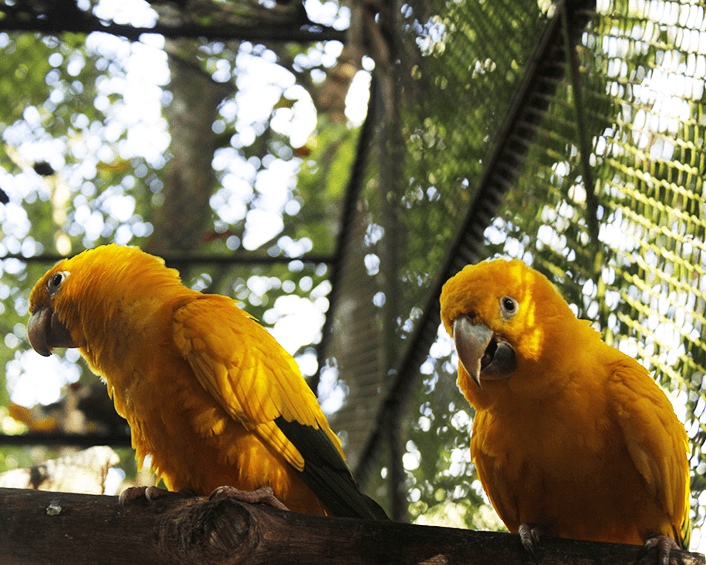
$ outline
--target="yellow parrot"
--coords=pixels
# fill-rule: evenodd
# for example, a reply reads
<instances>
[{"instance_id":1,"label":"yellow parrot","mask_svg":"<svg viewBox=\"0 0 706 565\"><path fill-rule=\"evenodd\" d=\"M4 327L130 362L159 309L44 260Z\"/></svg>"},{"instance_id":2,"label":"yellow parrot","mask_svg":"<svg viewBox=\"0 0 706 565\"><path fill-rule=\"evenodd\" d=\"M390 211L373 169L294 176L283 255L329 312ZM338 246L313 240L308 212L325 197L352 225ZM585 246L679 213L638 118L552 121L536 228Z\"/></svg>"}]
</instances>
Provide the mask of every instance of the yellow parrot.
<instances>
[{"instance_id":1,"label":"yellow parrot","mask_svg":"<svg viewBox=\"0 0 706 565\"><path fill-rule=\"evenodd\" d=\"M540 534L577 539L659 547L660 563L667 565L670 548L687 548L690 530L688 438L667 397L638 362L604 343L588 321L578 320L547 278L519 261L498 259L468 266L444 284L441 296L441 316L446 330L454 339L459 358L458 385L475 411L470 450L482 484L498 514L511 532L520 534L524 546L532 555Z\"/></svg>"},{"instance_id":2,"label":"yellow parrot","mask_svg":"<svg viewBox=\"0 0 706 565\"><path fill-rule=\"evenodd\" d=\"M151 455L151 471L163 479L169 490L190 490L205 496L224 484L246 492L270 487L279 501L291 510L305 513L374 519L373 502L361 493L345 462L339 439L332 431L312 391L302 377L295 361L262 326L225 296L201 294L182 285L177 271L166 267L163 260L135 248L107 245L59 262L37 282L31 294L28 333L32 348L47 357L54 348L77 347L92 369L105 380L117 411L130 423L133 445L140 465Z\"/></svg>"}]
</instances>

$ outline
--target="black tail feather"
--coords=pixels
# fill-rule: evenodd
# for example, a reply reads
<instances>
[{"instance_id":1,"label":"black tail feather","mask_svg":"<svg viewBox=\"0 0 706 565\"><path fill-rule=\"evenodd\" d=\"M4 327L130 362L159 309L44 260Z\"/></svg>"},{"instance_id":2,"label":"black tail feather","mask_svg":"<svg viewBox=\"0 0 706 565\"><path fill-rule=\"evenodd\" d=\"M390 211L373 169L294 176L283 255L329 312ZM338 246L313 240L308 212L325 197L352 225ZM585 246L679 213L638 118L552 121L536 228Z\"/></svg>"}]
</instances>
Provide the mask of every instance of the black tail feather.
<instances>
[{"instance_id":1,"label":"black tail feather","mask_svg":"<svg viewBox=\"0 0 706 565\"><path fill-rule=\"evenodd\" d=\"M381 507L370 498L362 493L339 451L324 431L293 421L286 421L282 416L275 420L276 424L305 458L305 469L298 473L304 482L327 508L336 516L376 520L388 518Z\"/></svg>"}]
</instances>

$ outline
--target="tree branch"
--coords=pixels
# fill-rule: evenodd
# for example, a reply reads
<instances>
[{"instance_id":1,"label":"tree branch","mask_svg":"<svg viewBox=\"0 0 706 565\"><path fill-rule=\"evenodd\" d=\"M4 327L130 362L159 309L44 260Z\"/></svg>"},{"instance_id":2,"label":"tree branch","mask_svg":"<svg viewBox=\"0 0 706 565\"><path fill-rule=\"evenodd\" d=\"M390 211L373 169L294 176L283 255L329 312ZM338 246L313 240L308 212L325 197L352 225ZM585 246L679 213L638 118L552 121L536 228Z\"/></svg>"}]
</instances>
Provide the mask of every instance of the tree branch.
<instances>
[{"instance_id":1,"label":"tree branch","mask_svg":"<svg viewBox=\"0 0 706 565\"><path fill-rule=\"evenodd\" d=\"M323 263L330 264L335 261L335 257L325 254L306 254L299 257L273 256L255 253L248 254L244 253L231 255L202 255L191 253L170 252L160 254L167 264L180 263L185 263L205 265L260 265L287 264L297 260L303 263ZM0 262L7 260L16 260L26 263L52 264L69 257L51 252L42 255L26 256L19 254L7 254L0 257Z\"/></svg>"},{"instance_id":2,"label":"tree branch","mask_svg":"<svg viewBox=\"0 0 706 565\"><path fill-rule=\"evenodd\" d=\"M60 21L31 19L26 21L18 20L0 20L0 31L38 32L48 35L58 35L68 32L83 34L102 32L125 38L137 42L142 34L156 34L172 38L205 38L211 41L237 40L258 42L267 41L277 41L306 43L335 40L346 43L346 32L321 25L301 26L271 26L263 27L238 25L216 26L204 26L193 24L170 26L158 24L150 28L144 28L112 23L103 23L93 18L87 18L75 23Z\"/></svg>"},{"instance_id":3,"label":"tree branch","mask_svg":"<svg viewBox=\"0 0 706 565\"><path fill-rule=\"evenodd\" d=\"M4 562L20 565L46 564L67 565L181 564L234 565L242 563L286 565L371 564L387 563L406 564L449 564L453 563L526 565L530 560L516 535L394 523L311 516L241 503L226 499L186 498L175 495L157 499L153 504L140 499L120 508L116 497L43 492L17 489L0 489L0 556ZM641 547L545 538L540 545L539 559L543 565L570 563L580 565L632 563L646 565L656 564L656 549L639 558ZM704 565L704 556L675 551L672 555L671 565Z\"/></svg>"}]
</instances>

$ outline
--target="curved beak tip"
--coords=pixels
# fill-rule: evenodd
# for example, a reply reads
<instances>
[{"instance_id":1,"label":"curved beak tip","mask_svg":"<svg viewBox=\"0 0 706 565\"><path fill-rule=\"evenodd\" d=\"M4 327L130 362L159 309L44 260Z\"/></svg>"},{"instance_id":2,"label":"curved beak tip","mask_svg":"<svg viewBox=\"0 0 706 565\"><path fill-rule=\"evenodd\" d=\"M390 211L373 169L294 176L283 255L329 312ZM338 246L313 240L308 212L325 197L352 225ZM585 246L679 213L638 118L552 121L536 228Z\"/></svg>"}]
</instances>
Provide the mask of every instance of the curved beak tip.
<instances>
[{"instance_id":1,"label":"curved beak tip","mask_svg":"<svg viewBox=\"0 0 706 565\"><path fill-rule=\"evenodd\" d=\"M27 333L30 344L36 352L43 356L51 356L51 350L48 346L46 339L47 311L42 307L31 314L27 326Z\"/></svg>"},{"instance_id":2,"label":"curved beak tip","mask_svg":"<svg viewBox=\"0 0 706 565\"><path fill-rule=\"evenodd\" d=\"M68 329L60 320L51 307L40 307L33 312L30 316L27 328L28 338L31 345L36 352L43 356L50 356L55 347L77 347Z\"/></svg>"},{"instance_id":3,"label":"curved beak tip","mask_svg":"<svg viewBox=\"0 0 706 565\"><path fill-rule=\"evenodd\" d=\"M484 390L483 389L481 381L480 376L479 374L473 374L471 376L473 380L476 384L480 390Z\"/></svg>"},{"instance_id":4,"label":"curved beak tip","mask_svg":"<svg viewBox=\"0 0 706 565\"><path fill-rule=\"evenodd\" d=\"M48 348L44 332L45 318L46 313L43 308L42 308L31 313L27 325L27 338L29 339L29 343L35 351L41 355L46 356L51 354Z\"/></svg>"},{"instance_id":5,"label":"curved beak tip","mask_svg":"<svg viewBox=\"0 0 706 565\"><path fill-rule=\"evenodd\" d=\"M469 317L465 315L461 315L453 321L453 335L456 348L462 366L481 390L482 388L480 376L481 368L481 360L487 347L493 336L492 330L483 324L474 324Z\"/></svg>"}]
</instances>

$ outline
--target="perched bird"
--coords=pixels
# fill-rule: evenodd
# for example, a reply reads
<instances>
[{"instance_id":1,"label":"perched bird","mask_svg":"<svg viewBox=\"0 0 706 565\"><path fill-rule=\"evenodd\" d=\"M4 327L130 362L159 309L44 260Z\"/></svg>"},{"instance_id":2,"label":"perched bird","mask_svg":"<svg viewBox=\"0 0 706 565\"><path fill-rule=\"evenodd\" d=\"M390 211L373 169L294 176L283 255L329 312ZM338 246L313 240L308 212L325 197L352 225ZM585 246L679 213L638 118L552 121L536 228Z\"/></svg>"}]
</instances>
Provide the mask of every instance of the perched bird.
<instances>
[{"instance_id":1,"label":"perched bird","mask_svg":"<svg viewBox=\"0 0 706 565\"><path fill-rule=\"evenodd\" d=\"M454 339L459 358L458 385L475 411L470 450L481 482L499 516L511 532L520 534L524 545L532 554L540 534L569 538L660 547L660 563L667 563L670 548L687 548L689 533L689 475L687 435L665 394L637 361L604 343L588 321L579 320L546 277L517 260L494 260L468 266L446 283L441 294L441 316L446 330Z\"/></svg>"},{"instance_id":2,"label":"perched bird","mask_svg":"<svg viewBox=\"0 0 706 565\"><path fill-rule=\"evenodd\" d=\"M268 486L290 511L374 519L373 502L362 494L345 463L340 441L330 428L313 393L301 375L296 362L261 325L225 296L203 294L182 285L177 271L166 267L163 260L135 248L110 245L87 251L58 263L37 282L30 297L28 333L31 345L39 353L48 357L54 348L77 347L92 369L105 380L118 413L127 419L139 463L151 455L151 469L172 490L190 490L203 496L224 485L251 492Z\"/></svg>"}]
</instances>

